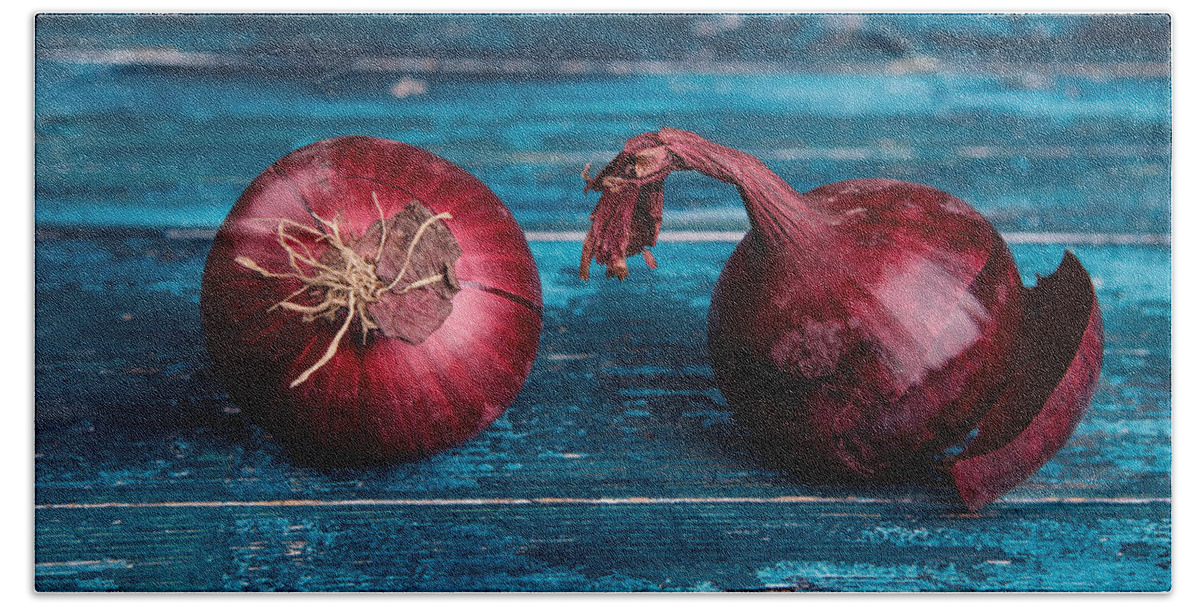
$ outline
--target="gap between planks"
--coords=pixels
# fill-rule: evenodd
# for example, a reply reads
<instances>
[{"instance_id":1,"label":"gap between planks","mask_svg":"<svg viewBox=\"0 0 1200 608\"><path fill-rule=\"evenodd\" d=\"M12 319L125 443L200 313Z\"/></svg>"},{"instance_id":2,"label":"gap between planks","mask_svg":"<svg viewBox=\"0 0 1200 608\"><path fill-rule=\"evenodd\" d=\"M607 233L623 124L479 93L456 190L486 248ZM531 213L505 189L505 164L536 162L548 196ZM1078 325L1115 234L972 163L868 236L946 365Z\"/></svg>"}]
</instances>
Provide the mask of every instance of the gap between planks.
<instances>
[{"instance_id":1,"label":"gap between planks","mask_svg":"<svg viewBox=\"0 0 1200 608\"><path fill-rule=\"evenodd\" d=\"M1149 245L1170 246L1172 238L1170 234L1146 233L1075 233L1053 232L1006 232L1001 235L1009 244L1114 245ZM665 230L658 235L658 242L740 242L747 231L735 230ZM525 231L525 237L532 242L582 242L586 234L584 231ZM164 231L165 237L171 239L212 239L215 235L216 229L169 229Z\"/></svg>"},{"instance_id":2,"label":"gap between planks","mask_svg":"<svg viewBox=\"0 0 1200 608\"><path fill-rule=\"evenodd\" d=\"M1036 232L1006 232L1001 235L1008 244L1116 245L1171 245L1171 234L1083 233ZM674 230L661 232L658 236L658 242L739 242L746 236L746 231L708 231ZM525 233L528 240L535 241L582 242L586 235L584 231L529 231Z\"/></svg>"},{"instance_id":3,"label":"gap between planks","mask_svg":"<svg viewBox=\"0 0 1200 608\"><path fill-rule=\"evenodd\" d=\"M304 499L230 501L105 502L97 503L63 503L34 505L37 510L127 508L218 508L241 507L311 507L382 506L457 506L600 505L710 504L900 504L934 502L930 500L905 498L835 497L805 496L778 496L774 497L644 497L584 498L562 497L510 498L505 497L487 498L371 499L344 499L326 500ZM1171 504L1171 497L1043 497L1003 499L995 503L1001 505L1078 504Z\"/></svg>"}]
</instances>

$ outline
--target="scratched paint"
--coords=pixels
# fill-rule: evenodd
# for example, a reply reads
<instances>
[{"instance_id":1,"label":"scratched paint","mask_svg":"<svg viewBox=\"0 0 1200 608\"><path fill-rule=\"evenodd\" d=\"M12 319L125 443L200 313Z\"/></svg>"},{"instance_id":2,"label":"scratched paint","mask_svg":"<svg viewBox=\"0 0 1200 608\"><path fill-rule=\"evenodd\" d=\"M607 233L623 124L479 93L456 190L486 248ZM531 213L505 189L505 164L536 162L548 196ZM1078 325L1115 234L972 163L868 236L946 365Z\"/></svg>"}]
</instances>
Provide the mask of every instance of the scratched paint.
<instances>
[{"instance_id":1,"label":"scratched paint","mask_svg":"<svg viewBox=\"0 0 1200 608\"><path fill-rule=\"evenodd\" d=\"M1005 30L964 32L958 38L913 31L912 17L875 16L855 25L833 16L756 17L722 35L689 36L691 16L644 16L636 23L617 18L579 28L588 19L553 17L533 28L487 16L459 17L472 25L432 22L422 16L359 18L332 15L291 21L287 27L249 27L212 15L184 27L152 17L44 17L37 23L36 110L39 224L128 226L215 227L248 181L282 153L331 134L371 133L427 147L481 175L527 226L580 229L589 211L578 176L585 163L606 161L630 134L667 125L684 126L758 154L801 189L851 177L882 175L937 185L977 205L1006 231L1170 233L1170 90L1169 23L1162 15L1138 18L1138 33L1087 41L1086 17L1039 15L1059 33L1049 37L1030 33L1042 27L1005 16L992 17ZM680 176L678 195L669 195L666 222L713 229L746 222L733 188ZM416 40L453 41L465 31L487 42L493 62L478 59L478 41L451 49L421 46ZM389 92L401 76L426 83L423 93L399 98ZM417 53L399 72L371 68L373 59L385 66L398 53ZM158 48L203 49L182 57ZM356 62L336 56L337 48L352 48ZM997 58L962 53L964 48L985 49ZM979 40L957 48L946 40ZM1140 52L1137 61L1113 61ZM625 56L635 49L644 63Z\"/></svg>"},{"instance_id":2,"label":"scratched paint","mask_svg":"<svg viewBox=\"0 0 1200 608\"><path fill-rule=\"evenodd\" d=\"M40 505L119 503L80 518L57 509L38 509L39 583L44 589L212 589L407 590L865 589L887 580L908 589L1062 589L1111 584L1041 573L1043 568L1116 559L1115 564L1087 568L1149 590L1169 586L1163 555L1169 550L1169 374L1165 346L1155 341L1166 319L1139 313L1166 293L1147 289L1134 301L1102 291L1111 341L1134 354L1109 359L1096 404L1065 451L981 519L941 520L947 495L921 488L827 488L801 485L757 462L742 442L708 370L703 348L705 307L691 302L705 299L730 243L666 243L659 246L662 267L598 289L568 275L579 244L537 242L532 246L555 304L548 306L543 348L529 385L510 411L475 441L425 461L384 469L322 472L293 467L264 434L247 425L205 373L197 326L177 322L154 350L128 332L154 330L155 325L69 323L75 281L107 285L142 259L138 247L175 253L159 261L145 283L118 283L118 296L88 300L89 315L115 319L124 311L185 319L194 303L188 294L139 288L164 276L185 276L200 269L204 244L156 238L135 241L87 237L44 239L38 244L38 285L40 316L39 354L36 496ZM670 561L636 565L586 548L611 543L610 531L632 555L654 553L623 528L638 521L670 521L671 532L653 543L674 556L677 534L696 535L686 554L711 556L692 570ZM862 539L829 558L797 552L797 531L813 522L844 517L864 523L827 532ZM885 565L866 557L906 546L971 555L915 576L916 562ZM456 514L448 526L479 518L479 509L521 522L456 528L447 536L425 536L443 524L426 521L430 509ZM754 553L757 576L726 569L701 539L714 533L724 551ZM101 351L113 372L81 385L47 374L46 369L79 369ZM1133 247L1151 278L1170 262L1165 249ZM563 509L624 509L645 504L684 509L642 517ZM1069 514L1107 504L1141 513L1134 518L1110 511L1101 525ZM134 568L71 572L53 564L122 560ZM1017 246L1018 257L1047 265L1061 252L1042 246ZM150 537L144 557L133 548L108 551L112 537ZM645 310L637 325L610 321L631 303ZM1107 249L1079 252L1104 272ZM110 539L80 552L66 538ZM1068 537L1096 540L1062 555ZM872 511L883 504L917 510L907 514ZM462 569L473 576L437 576L448 568ZM87 413L62 407L69 403L90 403ZM123 370L152 367L161 371L146 375ZM107 259L110 263L79 265L78 259ZM548 357L554 353L587 353L588 357ZM188 515L198 508L229 515ZM596 527L595 537L580 534L579 527ZM1059 551L1059 561L1034 556ZM1034 539L1013 548L1014 536Z\"/></svg>"},{"instance_id":3,"label":"scratched paint","mask_svg":"<svg viewBox=\"0 0 1200 608\"><path fill-rule=\"evenodd\" d=\"M794 529L755 532L773 522L823 520L840 511L860 512L875 500L936 510L946 497L917 488L859 489L867 503L843 502L845 489L800 486L754 461L727 416L703 357L703 308L688 303L710 290L710 270L683 282L689 291L670 289L660 271L648 271L601 291L552 271L546 274L562 295L548 311L544 352L594 353L588 358L539 359L529 386L500 423L467 445L419 463L387 469L328 473L294 468L265 436L244 424L204 373L197 328L174 322L175 347L150 349L120 324L39 326L39 364L81 369L76 362L97 354L78 351L84 342L113 358L106 366L117 371L80 386L39 371L36 495L40 504L105 501L152 502L223 497L219 502L290 497L330 501L319 513L271 515L262 521L204 517L151 515L146 508L122 507L120 519L140 521L137 534L149 557L106 541L81 551L58 539L130 533L38 511L39 584L42 589L626 590L720 588L868 589L884 583L907 589L1116 589L1114 581L1143 590L1168 588L1169 504L1132 506L1141 516L1107 515L1100 524L1055 511L995 511L985 519L957 520L955 536L939 532L942 550L974 560L951 565L878 564L879 546L899 547L890 536L877 536L837 553L838 559L799 556L796 545L774 548L761 538L801 540ZM1164 345L1153 341L1169 318L1140 316L1141 304L1102 293L1102 305L1108 307L1110 340L1152 354L1110 359L1095 405L1072 443L1039 474L1007 497L1014 502L1071 497L1169 496L1169 425ZM815 513L764 513L752 504L735 503L713 529L691 508L645 521L671 521L671 533L659 541L664 556L681 554L669 541L691 533L697 544L684 546L690 566L656 560L640 566L586 547L612 544L612 537L579 535L581 526L619 534L617 545L636 555L657 554L610 520L560 511L523 515L522 524L453 529L449 536L418 536L413 546L407 520L427 518L427 512L398 514L421 504L337 505L339 499L404 497L501 499L488 510L519 508L508 499L601 497L807 496L832 500ZM108 282L101 269L71 270L73 256L54 257L58 240L40 242L39 293L40 320L73 318L63 298L79 298L70 281ZM184 318L193 303L186 294L141 291L136 284L120 287L127 295L89 300L90 314L117 319L123 310ZM659 258L674 266L714 267L728 254L729 244L663 244ZM728 528L721 550L752 557L758 576L728 571L700 538ZM540 268L569 268L576 252L572 244L535 243ZM184 274L199 267L204 247L189 247L153 274ZM108 559L134 564L135 568L72 573L51 564ZM605 321L631 301L647 311L634 339L629 327ZM63 241L74 251L125 251L127 242ZM1152 275L1169 262L1168 251L1138 248ZM614 427L605 421L628 411L631 398L642 413ZM142 374L118 371L154 367L164 370L190 359L181 372ZM1101 577L1052 575L1082 563ZM57 404L91 403L86 419ZM432 508L458 514L472 505L451 503ZM857 536L881 523L829 532ZM589 339L555 328L584 325ZM184 529L198 527L200 541L185 541ZM450 568L473 574L439 577ZM1132 383L1159 390L1121 390ZM992 532L979 531L980 521L993 522ZM382 530L362 526L377 516ZM1105 254L1082 252L1085 263ZM972 558L975 545L991 548ZM413 530L442 530L440 523ZM520 463L519 475L505 466Z\"/></svg>"},{"instance_id":4,"label":"scratched paint","mask_svg":"<svg viewBox=\"0 0 1200 608\"><path fill-rule=\"evenodd\" d=\"M832 591L893 590L1164 590L1169 587L1168 510L1159 506L1132 516L1120 505L1082 505L1067 511L1035 505L1002 507L968 519L944 510L883 502L859 505L831 503L777 505L748 503L699 505L628 502L622 505L579 504L445 505L434 510L417 506L268 507L233 507L201 515L190 509L86 510L39 512L44 539L57 532L107 533L106 540L92 549L106 565L129 564L104 570L102 575L122 590L334 590L473 591L818 590ZM58 568L70 545L45 542L37 550L42 590L79 590L85 585L73 572ZM125 521L112 526L116 513Z\"/></svg>"},{"instance_id":5,"label":"scratched paint","mask_svg":"<svg viewBox=\"0 0 1200 608\"><path fill-rule=\"evenodd\" d=\"M1169 20L1162 15L894 16L313 16L264 22L244 16L40 16L36 33L35 463L35 586L42 591L431 591L1012 590L1163 591L1171 588L1171 92ZM963 516L945 486L829 487L806 485L758 460L716 389L704 346L709 295L723 263L748 225L734 188L694 174L672 176L656 271L639 265L625 282L576 279L581 233L596 195L580 192L583 165L608 160L630 135L664 125L688 128L756 154L800 189L851 177L882 176L933 184L975 204L1011 241L1026 283L1051 272L1068 246L1093 273L1106 327L1105 367L1093 406L1069 444L1035 476L980 514ZM199 278L213 230L250 179L283 153L316 139L349 133L380 135L426 147L468 168L498 193L532 237L547 305L541 351L527 386L508 412L475 440L424 461L387 468L323 471L295 467L264 432L250 425L210 374L198 323Z\"/></svg>"},{"instance_id":6,"label":"scratched paint","mask_svg":"<svg viewBox=\"0 0 1200 608\"><path fill-rule=\"evenodd\" d=\"M465 493L493 496L591 494L598 475L606 479L604 489L632 495L651 495L675 487L671 472L690 467L716 486L747 493L772 492L787 479L755 462L714 385L706 357L704 315L714 276L732 245L725 243L665 243L659 246L660 268L636 273L623 283L581 282L568 274L579 244L538 242L533 246L549 299L541 353L528 386L509 412L473 442L426 461L391 469L327 474L291 467L267 436L247 426L206 372L207 362L193 310L204 243L163 239L45 239L37 248L38 426L38 495L54 503L84 487L98 499L135 497L164 489L194 496L216 491L246 498L296 494ZM1169 251L1154 247L1122 247L1119 254L1103 248L1078 250L1080 257L1115 288L1100 289L1110 348L1135 349L1140 354L1109 358L1092 410L1067 448L1014 497L1036 496L1059 483L1087 482L1071 491L1099 497L1117 488L1134 488L1151 496L1169 496L1166 473L1169 469L1169 318L1141 314L1148 304L1169 301L1169 290L1139 288L1169 269ZM1024 263L1053 267L1062 248L1020 245L1015 250ZM641 454L664 474L639 479L616 474L629 454ZM1146 262L1141 273L1112 270L1106 261L1124 254ZM182 294L149 290L144 286L170 276L188 283ZM110 285L108 296L84 299L76 284ZM141 248L172 254L144 272ZM53 370L92 374L88 383ZM632 323L623 312L632 307L645 311ZM145 274L147 280L130 283L115 278ZM580 460L587 462L588 474L575 476ZM521 476L511 476L513 462L521 464ZM108 258L103 266L77 261ZM523 454L545 454L530 462ZM587 357L553 357L565 353Z\"/></svg>"}]
</instances>

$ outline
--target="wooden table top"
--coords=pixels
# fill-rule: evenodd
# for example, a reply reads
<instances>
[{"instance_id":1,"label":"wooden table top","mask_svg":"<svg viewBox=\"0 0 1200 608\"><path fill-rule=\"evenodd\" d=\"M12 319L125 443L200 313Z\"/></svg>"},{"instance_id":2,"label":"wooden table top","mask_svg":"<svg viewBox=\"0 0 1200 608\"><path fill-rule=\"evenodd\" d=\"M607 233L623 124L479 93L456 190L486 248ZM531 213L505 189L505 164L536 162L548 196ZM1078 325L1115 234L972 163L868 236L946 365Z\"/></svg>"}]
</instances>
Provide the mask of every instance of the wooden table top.
<instances>
[{"instance_id":1,"label":"wooden table top","mask_svg":"<svg viewBox=\"0 0 1200 608\"><path fill-rule=\"evenodd\" d=\"M208 27L219 40L239 40L230 21L123 29L100 22L42 19L39 24L35 278L35 588L42 591L636 591L801 590L856 591L1163 591L1172 588L1171 420L1170 75L1151 57L1125 63L1066 57L1044 72L1015 66L903 73L886 61L851 71L755 71L753 62L702 74L637 63L601 75L483 73L527 64L390 63L396 70L273 72L151 55L70 54L82 30L113 49L137 40L175 40ZM663 125L686 127L757 154L799 189L854 176L885 176L932 184L972 202L1008 237L1027 285L1053 270L1065 248L1074 251L1094 278L1105 323L1105 367L1091 408L1067 446L1033 477L979 513L965 514L942 483L871 488L804 484L758 460L715 385L706 350L706 317L712 285L746 224L733 188L691 174L671 178L656 271L636 262L627 281L578 280L579 239L595 197L581 194L581 166L610 159L627 137ZM352 132L391 137L429 148L472 171L499 194L527 230L546 296L541 348L526 387L504 416L474 440L424 461L383 468L323 471L296 466L239 411L213 377L198 323L200 278L213 231L247 182L273 160L303 143Z\"/></svg>"}]
</instances>

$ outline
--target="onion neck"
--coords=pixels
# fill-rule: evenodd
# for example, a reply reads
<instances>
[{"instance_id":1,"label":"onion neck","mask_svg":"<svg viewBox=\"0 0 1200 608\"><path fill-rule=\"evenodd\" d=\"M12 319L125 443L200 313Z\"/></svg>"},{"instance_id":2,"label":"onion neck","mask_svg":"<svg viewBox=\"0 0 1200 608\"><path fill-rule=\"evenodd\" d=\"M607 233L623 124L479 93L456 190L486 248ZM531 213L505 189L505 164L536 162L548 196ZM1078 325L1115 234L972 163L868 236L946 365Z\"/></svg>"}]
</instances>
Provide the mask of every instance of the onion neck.
<instances>
[{"instance_id":1,"label":"onion neck","mask_svg":"<svg viewBox=\"0 0 1200 608\"><path fill-rule=\"evenodd\" d=\"M818 251L827 247L833 219L815 209L804 195L798 193L755 156L711 142L691 132L664 127L658 133L647 133L630 139L621 153L592 179L584 170L585 190L598 190L603 193L591 216L592 225L584 241L580 277L587 280L591 259L607 266L607 275L622 279L629 273L624 259L641 253L653 268L653 258L648 251L656 242L662 219L664 180L674 170L693 170L737 187L752 225L752 234L770 252L776 253L796 249Z\"/></svg>"},{"instance_id":2,"label":"onion neck","mask_svg":"<svg viewBox=\"0 0 1200 608\"><path fill-rule=\"evenodd\" d=\"M815 210L804 195L800 194L756 157L745 152L708 141L693 133L665 127L657 135L679 162L681 168L694 170L710 177L736 186L741 197L753 229L769 249L799 245L809 247L819 246L826 228L831 223L831 218Z\"/></svg>"}]
</instances>

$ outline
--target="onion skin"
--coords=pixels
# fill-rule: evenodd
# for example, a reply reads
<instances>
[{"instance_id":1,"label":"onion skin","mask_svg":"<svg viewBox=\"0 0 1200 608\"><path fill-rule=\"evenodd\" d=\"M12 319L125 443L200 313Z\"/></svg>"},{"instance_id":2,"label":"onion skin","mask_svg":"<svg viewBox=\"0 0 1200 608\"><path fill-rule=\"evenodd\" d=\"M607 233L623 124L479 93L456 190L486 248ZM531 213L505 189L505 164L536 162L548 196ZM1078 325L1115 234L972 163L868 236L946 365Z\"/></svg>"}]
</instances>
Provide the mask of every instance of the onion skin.
<instances>
[{"instance_id":1,"label":"onion skin","mask_svg":"<svg viewBox=\"0 0 1200 608\"><path fill-rule=\"evenodd\" d=\"M773 252L750 236L737 248L719 277L709 314L709 344L717 381L742 424L791 469L809 468L806 477L825 478L896 476L949 447L967 434L1001 391L1020 322L1021 307L1015 264L999 237L977 214L946 210L944 194L925 187L883 180L855 180L834 184L806 194L815 208L835 213L850 201L869 211L859 213L829 237L833 245L812 253ZM909 202L926 199L934 202L909 210ZM952 238L941 238L932 228L941 225ZM780 452L776 446L804 448Z\"/></svg>"},{"instance_id":2,"label":"onion skin","mask_svg":"<svg viewBox=\"0 0 1200 608\"><path fill-rule=\"evenodd\" d=\"M1090 277L1074 255L1067 251L1058 269L1027 292L1028 310L1017 355L1019 364L1010 377L1008 386L996 404L979 423L977 437L948 466L954 484L965 504L973 511L981 508L1034 473L1061 449L1084 415L1098 383L1102 364L1104 335L1101 315Z\"/></svg>"},{"instance_id":3,"label":"onion skin","mask_svg":"<svg viewBox=\"0 0 1200 608\"><path fill-rule=\"evenodd\" d=\"M892 481L923 475L944 451L961 443L983 420L995 420L979 430L984 441L1006 443L1028 426L1019 474L1004 474L1005 463L967 450L952 474L969 509L978 509L1027 478L1067 440L1089 402L1099 370L1098 347L1080 336L1100 336L1081 330L1092 313L1099 328L1099 310L1076 305L1095 298L1081 265L1066 289L1024 288L1007 245L987 220L960 199L927 186L886 179L849 179L799 194L751 155L707 141L694 133L667 128L635 137L586 187L602 191L584 247L580 275L586 279L592 259L607 266L607 276L627 277L626 257L641 253L648 261L662 220L663 181L672 170L694 170L737 186L753 226L721 271L709 313L709 347L717 384L734 411L736 421L750 432L767 456L811 481ZM1055 348L1039 359L1021 330L1053 313L1084 319L1077 334L1053 333ZM1080 347L1089 354L1068 365ZM1046 406L1057 398L1074 406ZM1016 389L1048 386L1051 390Z\"/></svg>"},{"instance_id":4,"label":"onion skin","mask_svg":"<svg viewBox=\"0 0 1200 608\"><path fill-rule=\"evenodd\" d=\"M536 357L541 327L541 290L537 269L523 234L505 205L483 184L460 167L418 148L379 138L352 136L320 141L287 154L252 181L218 230L205 267L201 298L202 325L215 371L235 402L249 417L279 440L293 458L308 466L354 466L416 460L468 440L500 416L520 391ZM347 313L342 311L334 322L318 319L305 323L296 312L273 307L304 286L296 279L263 277L235 261L242 255L269 271L283 273L291 268L277 232L282 221L321 229L315 217L338 220L340 232L349 239L360 238L382 215L391 218L415 200L435 214L446 212L453 216L445 224L463 252L452 267L461 289L452 299L452 309L441 325L417 345L373 331L363 334L357 325L340 341L335 355L297 387L290 386L326 349ZM329 245L298 230L296 237L319 255Z\"/></svg>"}]
</instances>

